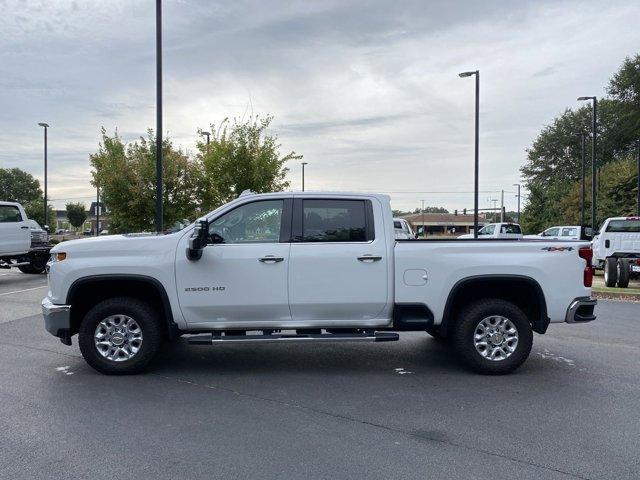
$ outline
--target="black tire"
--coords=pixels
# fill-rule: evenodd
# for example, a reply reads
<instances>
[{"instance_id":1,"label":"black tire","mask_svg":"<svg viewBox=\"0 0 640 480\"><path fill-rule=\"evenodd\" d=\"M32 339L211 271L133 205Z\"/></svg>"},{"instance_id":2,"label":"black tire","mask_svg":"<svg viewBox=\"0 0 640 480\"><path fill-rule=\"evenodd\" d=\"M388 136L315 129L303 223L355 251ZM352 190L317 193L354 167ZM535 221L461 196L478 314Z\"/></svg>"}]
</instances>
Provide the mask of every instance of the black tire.
<instances>
[{"instance_id":1,"label":"black tire","mask_svg":"<svg viewBox=\"0 0 640 480\"><path fill-rule=\"evenodd\" d=\"M163 339L163 332L158 314L154 311L148 303L134 298L126 297L115 297L103 301L94 306L85 316L80 326L79 333L79 347L84 358L90 366L101 373L111 375L124 375L140 373L147 367L158 351ZM112 360L102 355L95 344L94 336L100 322L113 315L126 315L136 322L142 333L142 341L138 351L130 359L119 361Z\"/></svg>"},{"instance_id":2,"label":"black tire","mask_svg":"<svg viewBox=\"0 0 640 480\"><path fill-rule=\"evenodd\" d=\"M629 284L630 276L630 269L629 262L625 259L619 259L617 263L617 274L618 278L617 282L619 288L627 288Z\"/></svg>"},{"instance_id":3,"label":"black tire","mask_svg":"<svg viewBox=\"0 0 640 480\"><path fill-rule=\"evenodd\" d=\"M425 331L432 337L436 340L440 342L444 342L448 341L446 336L442 334L442 332L440 328L435 326L428 326Z\"/></svg>"},{"instance_id":4,"label":"black tire","mask_svg":"<svg viewBox=\"0 0 640 480\"><path fill-rule=\"evenodd\" d=\"M617 265L618 263L615 257L609 257L605 259L604 271L604 275L605 285L608 287L615 287L618 279Z\"/></svg>"},{"instance_id":5,"label":"black tire","mask_svg":"<svg viewBox=\"0 0 640 480\"><path fill-rule=\"evenodd\" d=\"M471 304L462 311L458 317L452 331L452 346L464 364L477 373L491 375L500 375L510 373L520 366L529 356L533 340L533 334L531 324L522 310L512 303L499 299L484 299ZM517 330L518 340L514 351L504 358L499 360L491 360L483 356L476 348L474 338L482 321L493 316L500 316L509 320Z\"/></svg>"},{"instance_id":6,"label":"black tire","mask_svg":"<svg viewBox=\"0 0 640 480\"><path fill-rule=\"evenodd\" d=\"M29 265L18 266L18 268L22 273L29 274L40 274L44 272L46 268L46 264L47 260L46 257L39 257L39 256L32 259Z\"/></svg>"}]
</instances>

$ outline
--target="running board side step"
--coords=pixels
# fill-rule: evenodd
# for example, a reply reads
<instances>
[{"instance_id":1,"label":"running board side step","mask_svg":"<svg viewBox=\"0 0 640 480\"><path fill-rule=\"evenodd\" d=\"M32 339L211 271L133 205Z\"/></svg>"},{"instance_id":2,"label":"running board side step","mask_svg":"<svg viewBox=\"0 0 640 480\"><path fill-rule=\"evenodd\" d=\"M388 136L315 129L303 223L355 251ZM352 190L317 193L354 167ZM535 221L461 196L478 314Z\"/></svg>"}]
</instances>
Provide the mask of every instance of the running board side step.
<instances>
[{"instance_id":1,"label":"running board side step","mask_svg":"<svg viewBox=\"0 0 640 480\"><path fill-rule=\"evenodd\" d=\"M289 342L378 342L395 341L399 340L399 335L394 332L376 332L372 334L277 334L257 335L235 335L223 336L211 334L194 335L188 338L188 343L198 345L207 345L231 343L266 343Z\"/></svg>"}]
</instances>

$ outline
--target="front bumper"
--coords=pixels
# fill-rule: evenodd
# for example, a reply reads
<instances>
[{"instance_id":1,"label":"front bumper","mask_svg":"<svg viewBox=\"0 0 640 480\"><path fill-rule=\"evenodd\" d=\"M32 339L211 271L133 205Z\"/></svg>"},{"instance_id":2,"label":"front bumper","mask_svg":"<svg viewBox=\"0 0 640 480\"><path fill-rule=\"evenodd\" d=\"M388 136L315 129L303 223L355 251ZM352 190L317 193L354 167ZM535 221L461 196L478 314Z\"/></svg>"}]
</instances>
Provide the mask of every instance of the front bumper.
<instances>
[{"instance_id":1,"label":"front bumper","mask_svg":"<svg viewBox=\"0 0 640 480\"><path fill-rule=\"evenodd\" d=\"M68 345L71 345L71 334L70 312L71 306L67 305L63 305L53 304L47 296L42 301L42 311L44 319L45 329L53 335L60 338L62 342Z\"/></svg>"},{"instance_id":2,"label":"front bumper","mask_svg":"<svg viewBox=\"0 0 640 480\"><path fill-rule=\"evenodd\" d=\"M597 300L589 297L578 297L572 301L567 310L565 321L567 323L584 323L592 321L596 319L594 312L595 305L597 304Z\"/></svg>"}]
</instances>

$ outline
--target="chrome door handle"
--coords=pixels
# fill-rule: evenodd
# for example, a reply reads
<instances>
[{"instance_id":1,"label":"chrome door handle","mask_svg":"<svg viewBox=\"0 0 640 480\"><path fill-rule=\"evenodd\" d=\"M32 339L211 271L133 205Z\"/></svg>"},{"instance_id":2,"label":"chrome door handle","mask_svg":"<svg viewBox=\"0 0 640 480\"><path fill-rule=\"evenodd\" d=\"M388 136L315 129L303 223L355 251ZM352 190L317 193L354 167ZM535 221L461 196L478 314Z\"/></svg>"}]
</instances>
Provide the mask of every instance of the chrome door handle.
<instances>
[{"instance_id":1,"label":"chrome door handle","mask_svg":"<svg viewBox=\"0 0 640 480\"><path fill-rule=\"evenodd\" d=\"M368 255L365 255L357 257L358 260L362 262L373 262L381 260L382 258L381 256L377 256L366 254Z\"/></svg>"},{"instance_id":2,"label":"chrome door handle","mask_svg":"<svg viewBox=\"0 0 640 480\"><path fill-rule=\"evenodd\" d=\"M257 259L261 262L266 263L276 263L284 261L284 257L278 257L271 255L267 255L267 256Z\"/></svg>"}]
</instances>

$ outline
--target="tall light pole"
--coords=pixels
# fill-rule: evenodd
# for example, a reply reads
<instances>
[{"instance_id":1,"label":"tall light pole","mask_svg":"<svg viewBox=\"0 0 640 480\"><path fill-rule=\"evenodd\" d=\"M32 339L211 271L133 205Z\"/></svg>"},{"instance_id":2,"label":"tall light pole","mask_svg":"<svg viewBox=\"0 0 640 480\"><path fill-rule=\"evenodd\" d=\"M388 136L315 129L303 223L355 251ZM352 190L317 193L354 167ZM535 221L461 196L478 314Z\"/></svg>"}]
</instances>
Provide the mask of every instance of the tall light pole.
<instances>
[{"instance_id":1,"label":"tall light pole","mask_svg":"<svg viewBox=\"0 0 640 480\"><path fill-rule=\"evenodd\" d=\"M519 225L520 221L520 202L521 196L520 194L521 186L518 182L518 184L514 184L512 185L517 187L517 194L516 196L518 200L517 203L517 222Z\"/></svg>"},{"instance_id":2,"label":"tall light pole","mask_svg":"<svg viewBox=\"0 0 640 480\"><path fill-rule=\"evenodd\" d=\"M96 187L96 231L95 235L99 237L100 227L100 202L99 187Z\"/></svg>"},{"instance_id":3,"label":"tall light pole","mask_svg":"<svg viewBox=\"0 0 640 480\"><path fill-rule=\"evenodd\" d=\"M44 128L44 227L48 226L48 204L47 189L48 185L47 178L47 159L48 139L47 135L49 126L47 123L41 122L37 124Z\"/></svg>"},{"instance_id":4,"label":"tall light pole","mask_svg":"<svg viewBox=\"0 0 640 480\"><path fill-rule=\"evenodd\" d=\"M301 162L302 168L302 190L304 193L305 189L305 166L308 165L308 162Z\"/></svg>"},{"instance_id":5,"label":"tall light pole","mask_svg":"<svg viewBox=\"0 0 640 480\"><path fill-rule=\"evenodd\" d=\"M585 96L577 98L578 101L592 100L592 174L592 203L591 207L592 213L592 236L596 231L597 225L596 210L596 189L597 185L596 181L597 163L596 157L597 137L597 98L594 96Z\"/></svg>"},{"instance_id":6,"label":"tall light pole","mask_svg":"<svg viewBox=\"0 0 640 480\"><path fill-rule=\"evenodd\" d=\"M579 135L581 138L581 188L580 211L580 225L582 229L585 225L585 213L584 209L585 201L585 193L586 189L585 182L585 175L586 171L585 160L586 150L585 145L587 133L585 132L580 132L575 135Z\"/></svg>"},{"instance_id":7,"label":"tall light pole","mask_svg":"<svg viewBox=\"0 0 640 480\"><path fill-rule=\"evenodd\" d=\"M478 239L478 207L479 179L479 70L473 71L463 72L458 75L462 78L475 75L475 151L474 187L474 239Z\"/></svg>"},{"instance_id":8,"label":"tall light pole","mask_svg":"<svg viewBox=\"0 0 640 480\"><path fill-rule=\"evenodd\" d=\"M162 147L163 128L162 121L162 22L162 4L161 0L156 0L156 100L157 104L156 133L156 207L155 222L156 230L159 234L163 229L163 171L162 166L163 162Z\"/></svg>"}]
</instances>

